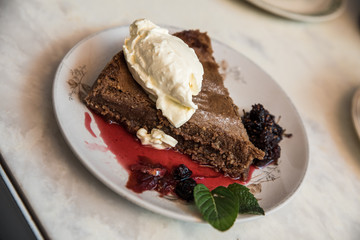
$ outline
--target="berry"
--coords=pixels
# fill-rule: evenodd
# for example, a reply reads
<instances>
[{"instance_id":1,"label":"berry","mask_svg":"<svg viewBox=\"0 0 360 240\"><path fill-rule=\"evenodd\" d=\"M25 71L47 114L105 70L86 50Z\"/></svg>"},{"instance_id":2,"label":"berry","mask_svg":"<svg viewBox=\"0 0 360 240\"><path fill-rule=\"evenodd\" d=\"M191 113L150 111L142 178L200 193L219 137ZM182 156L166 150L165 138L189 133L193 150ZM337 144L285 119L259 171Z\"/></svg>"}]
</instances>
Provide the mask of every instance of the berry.
<instances>
[{"instance_id":1,"label":"berry","mask_svg":"<svg viewBox=\"0 0 360 240\"><path fill-rule=\"evenodd\" d=\"M183 164L179 165L178 167L174 169L173 173L174 179L179 180L184 180L190 178L191 174L192 176L192 171Z\"/></svg>"},{"instance_id":2,"label":"berry","mask_svg":"<svg viewBox=\"0 0 360 240\"><path fill-rule=\"evenodd\" d=\"M189 202L193 200L194 198L193 193L194 189L197 184L195 180L191 178L189 178L179 182L178 183L175 188L175 192L178 196L180 198L185 200Z\"/></svg>"}]
</instances>

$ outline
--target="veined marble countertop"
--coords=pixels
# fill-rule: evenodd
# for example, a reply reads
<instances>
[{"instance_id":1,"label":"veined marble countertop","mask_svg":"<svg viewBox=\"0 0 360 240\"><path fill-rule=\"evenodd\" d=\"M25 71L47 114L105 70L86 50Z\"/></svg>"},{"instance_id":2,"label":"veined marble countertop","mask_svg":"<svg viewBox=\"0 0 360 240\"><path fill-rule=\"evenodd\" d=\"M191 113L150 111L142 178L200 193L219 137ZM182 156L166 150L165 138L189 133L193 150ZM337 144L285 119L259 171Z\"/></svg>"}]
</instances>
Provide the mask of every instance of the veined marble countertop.
<instances>
[{"instance_id":1,"label":"veined marble countertop","mask_svg":"<svg viewBox=\"0 0 360 240\"><path fill-rule=\"evenodd\" d=\"M0 69L1 75L0 100L0 150L50 237L57 239L360 239L360 143L351 120L351 98L356 88L360 86L360 37L359 24L360 4L357 0L349 1L345 12L339 17L331 21L320 23L305 23L288 20L267 13L239 0L125 1L74 1L17 0L13 1L0 1ZM254 221L238 223L227 232L221 233L206 224L196 224L179 221L156 214L135 205L108 189L83 167L64 140L56 122L51 101L54 75L59 63L72 46L89 34L111 27L130 24L134 19L146 17L156 23L206 31L212 37L220 40L245 55L266 71L287 93L303 118L310 144L310 163L306 177L300 190L290 202L276 212Z\"/></svg>"}]
</instances>

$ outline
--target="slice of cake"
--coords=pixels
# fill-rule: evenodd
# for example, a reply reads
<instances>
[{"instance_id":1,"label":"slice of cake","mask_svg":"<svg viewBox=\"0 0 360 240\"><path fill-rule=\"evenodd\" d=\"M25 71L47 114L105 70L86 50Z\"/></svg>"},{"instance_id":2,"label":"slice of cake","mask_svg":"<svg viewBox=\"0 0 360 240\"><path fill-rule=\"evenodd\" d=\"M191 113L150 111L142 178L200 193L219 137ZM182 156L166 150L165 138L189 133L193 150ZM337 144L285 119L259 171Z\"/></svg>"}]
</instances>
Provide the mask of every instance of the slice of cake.
<instances>
[{"instance_id":1,"label":"slice of cake","mask_svg":"<svg viewBox=\"0 0 360 240\"><path fill-rule=\"evenodd\" d=\"M213 51L210 40L206 33L202 33L197 30L190 30L174 34L194 49L204 69L203 81L200 93L192 98L198 108L191 118L179 128L175 128L163 115L161 111L156 109L155 103L150 99L148 95L134 79L129 71L122 51L116 54L102 71L85 100L86 105L96 113L104 116L107 120L121 124L131 133L135 135L140 128L144 128L149 131L156 128L175 138L178 142L175 149L189 156L201 165L205 165L234 178L246 179L249 167L254 158L262 159L265 154L250 142L237 108L230 97L228 91L224 85L222 76L218 72L219 67L212 55Z\"/></svg>"}]
</instances>

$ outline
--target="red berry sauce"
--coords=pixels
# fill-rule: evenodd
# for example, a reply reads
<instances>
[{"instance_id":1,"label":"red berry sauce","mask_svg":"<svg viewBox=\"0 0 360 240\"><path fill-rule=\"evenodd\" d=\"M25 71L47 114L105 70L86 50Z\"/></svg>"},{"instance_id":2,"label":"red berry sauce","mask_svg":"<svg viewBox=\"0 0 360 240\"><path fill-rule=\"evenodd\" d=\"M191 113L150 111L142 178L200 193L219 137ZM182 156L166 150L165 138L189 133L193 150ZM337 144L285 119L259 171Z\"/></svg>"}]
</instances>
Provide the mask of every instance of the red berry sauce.
<instances>
[{"instance_id":1,"label":"red berry sauce","mask_svg":"<svg viewBox=\"0 0 360 240\"><path fill-rule=\"evenodd\" d=\"M100 150L106 149L114 154L119 162L129 173L129 179L126 187L138 193L148 190L155 190L163 194L168 194L173 190L171 186L169 188L166 178L171 183L171 179L168 176L174 168L182 164L186 165L192 172L192 178L198 183L202 183L211 190L219 186L227 186L232 183L246 184L250 180L251 175L255 168L251 166L248 179L245 183L241 181L227 177L211 168L202 166L192 161L189 157L174 150L158 150L150 147L144 146L132 135L127 132L123 127L117 124L111 124L107 122L101 117L96 114L92 114L92 118L88 112L85 113L85 126L92 136L96 137L91 127L91 120L94 119L100 131L100 136L107 146ZM152 179L146 178L143 172L150 173ZM142 181L148 181L148 184L143 184ZM161 175L161 179L160 183L158 177Z\"/></svg>"}]
</instances>

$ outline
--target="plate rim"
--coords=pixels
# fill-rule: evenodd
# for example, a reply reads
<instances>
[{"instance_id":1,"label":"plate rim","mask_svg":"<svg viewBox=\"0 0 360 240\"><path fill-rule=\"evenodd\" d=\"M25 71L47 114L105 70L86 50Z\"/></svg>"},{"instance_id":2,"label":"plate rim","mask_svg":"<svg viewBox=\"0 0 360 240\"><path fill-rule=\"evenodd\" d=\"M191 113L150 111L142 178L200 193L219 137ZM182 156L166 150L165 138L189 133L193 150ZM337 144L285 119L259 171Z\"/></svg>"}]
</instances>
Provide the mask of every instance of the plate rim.
<instances>
[{"instance_id":1,"label":"plate rim","mask_svg":"<svg viewBox=\"0 0 360 240\"><path fill-rule=\"evenodd\" d=\"M150 203L133 195L125 193L127 191L122 191L110 181L108 181L104 175L92 167L88 162L83 159L77 149L72 145L70 140L64 130L60 119L58 110L56 106L56 87L59 81L56 81L59 77L61 70L65 64L65 60L80 46L87 41L101 34L118 29L128 28L130 25L120 25L100 30L88 35L79 41L65 54L56 70L52 87L52 104L55 115L56 121L59 127L61 133L69 147L76 157L96 179L108 187L113 191L122 197L134 203L138 206L158 214L175 219L190 222L201 223L205 223L205 221L192 215L184 215L162 208L155 204ZM252 64L258 68L272 80L272 84L275 84L278 89L280 89L287 99L296 114L296 116L299 120L299 126L303 135L305 140L304 145L305 152L304 153L304 166L301 177L297 186L294 187L289 193L287 197L280 201L273 207L266 211L267 216L268 215L284 206L291 200L300 189L307 175L310 158L309 153L309 145L308 136L301 116L293 103L287 94L273 78L269 74L253 61L230 46L210 36L211 41L215 41L225 47L239 54ZM254 220L264 216L250 215L245 218L237 218L235 222L242 222ZM173 26L159 24L161 26L165 26L174 30L181 30L181 28Z\"/></svg>"}]
</instances>

